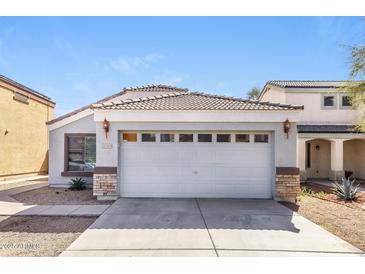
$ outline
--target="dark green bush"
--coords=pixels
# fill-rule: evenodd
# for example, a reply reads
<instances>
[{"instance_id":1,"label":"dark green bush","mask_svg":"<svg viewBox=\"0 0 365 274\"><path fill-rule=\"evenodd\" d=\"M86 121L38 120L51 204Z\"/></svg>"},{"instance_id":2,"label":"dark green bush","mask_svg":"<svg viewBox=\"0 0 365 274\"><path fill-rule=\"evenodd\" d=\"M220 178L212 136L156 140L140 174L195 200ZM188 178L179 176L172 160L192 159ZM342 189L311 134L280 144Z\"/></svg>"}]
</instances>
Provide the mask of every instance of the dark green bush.
<instances>
[{"instance_id":1,"label":"dark green bush","mask_svg":"<svg viewBox=\"0 0 365 274\"><path fill-rule=\"evenodd\" d=\"M69 189L71 190L75 190L80 191L86 189L86 181L81 178L73 178L75 179L71 179L70 185Z\"/></svg>"}]
</instances>

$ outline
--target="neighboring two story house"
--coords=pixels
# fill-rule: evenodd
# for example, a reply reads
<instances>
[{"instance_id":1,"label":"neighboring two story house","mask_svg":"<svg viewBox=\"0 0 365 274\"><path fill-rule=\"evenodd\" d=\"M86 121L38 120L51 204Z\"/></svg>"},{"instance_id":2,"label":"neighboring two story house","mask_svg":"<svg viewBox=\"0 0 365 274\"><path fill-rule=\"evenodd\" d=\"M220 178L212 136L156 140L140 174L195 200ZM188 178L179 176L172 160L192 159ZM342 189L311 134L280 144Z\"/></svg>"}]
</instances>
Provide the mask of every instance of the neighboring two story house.
<instances>
[{"instance_id":1,"label":"neighboring two story house","mask_svg":"<svg viewBox=\"0 0 365 274\"><path fill-rule=\"evenodd\" d=\"M303 105L304 109L299 115L299 121L297 127L298 134L297 151L297 165L300 169L301 180L305 180L308 178L337 180L344 176L344 171L348 170L353 172L353 176L360 179L365 179L365 134L357 132L354 127L361 115L360 111L356 109L352 106L346 93L342 88L345 82L337 81L268 81L260 94L259 101L264 102L268 101L273 103Z\"/></svg>"},{"instance_id":2,"label":"neighboring two story house","mask_svg":"<svg viewBox=\"0 0 365 274\"><path fill-rule=\"evenodd\" d=\"M18 177L29 176L40 174L46 174L48 171L48 134L46 124L52 117L55 104L50 98L40 93L4 76L0 75L0 181Z\"/></svg>"}]
</instances>

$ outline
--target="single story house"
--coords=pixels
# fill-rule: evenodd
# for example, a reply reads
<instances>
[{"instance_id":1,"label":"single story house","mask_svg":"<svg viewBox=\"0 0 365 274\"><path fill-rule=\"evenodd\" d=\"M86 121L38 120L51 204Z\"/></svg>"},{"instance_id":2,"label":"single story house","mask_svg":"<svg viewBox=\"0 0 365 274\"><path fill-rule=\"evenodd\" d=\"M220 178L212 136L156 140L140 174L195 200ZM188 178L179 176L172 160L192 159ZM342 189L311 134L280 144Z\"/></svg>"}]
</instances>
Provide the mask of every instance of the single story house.
<instances>
[{"instance_id":1,"label":"single story house","mask_svg":"<svg viewBox=\"0 0 365 274\"><path fill-rule=\"evenodd\" d=\"M139 87L127 88L116 94L48 122L49 136L49 186L67 186L71 178L82 177L93 187L93 193L100 199L115 199L119 197L199 197L262 198L293 201L299 191L299 170L297 166L297 125L302 106L255 101L196 92L185 89L162 85L152 85Z\"/></svg>"}]
</instances>

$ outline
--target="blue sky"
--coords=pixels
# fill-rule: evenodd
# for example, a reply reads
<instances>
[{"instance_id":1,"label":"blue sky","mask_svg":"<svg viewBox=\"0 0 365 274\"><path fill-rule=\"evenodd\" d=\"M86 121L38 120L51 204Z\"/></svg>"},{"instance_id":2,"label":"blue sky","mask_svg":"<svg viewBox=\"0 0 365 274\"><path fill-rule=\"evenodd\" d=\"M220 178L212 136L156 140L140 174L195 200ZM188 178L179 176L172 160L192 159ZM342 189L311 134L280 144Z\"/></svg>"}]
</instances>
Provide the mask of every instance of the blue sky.
<instances>
[{"instance_id":1,"label":"blue sky","mask_svg":"<svg viewBox=\"0 0 365 274\"><path fill-rule=\"evenodd\" d=\"M0 73L49 96L57 103L56 112L57 116L117 92L126 86L134 86L159 83L185 87L195 91L202 91L240 97L245 97L248 90L254 86L262 88L266 81L276 79L348 79L348 49L341 45L359 44L365 42L365 19L358 17L28 17L0 17Z\"/></svg>"}]
</instances>

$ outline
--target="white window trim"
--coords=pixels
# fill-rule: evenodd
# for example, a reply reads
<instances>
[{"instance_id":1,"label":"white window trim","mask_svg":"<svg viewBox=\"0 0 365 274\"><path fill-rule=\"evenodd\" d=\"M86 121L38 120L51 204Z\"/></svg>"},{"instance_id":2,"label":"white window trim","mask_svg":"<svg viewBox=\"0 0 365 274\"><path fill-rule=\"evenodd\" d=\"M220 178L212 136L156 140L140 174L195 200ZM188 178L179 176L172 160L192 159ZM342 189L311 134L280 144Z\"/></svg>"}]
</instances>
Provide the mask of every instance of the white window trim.
<instances>
[{"instance_id":1,"label":"white window trim","mask_svg":"<svg viewBox=\"0 0 365 274\"><path fill-rule=\"evenodd\" d=\"M250 133L235 133L233 134L233 138L234 138L232 143L241 144L248 144L252 143L253 138L254 134ZM249 141L247 142L237 142L236 139L236 135L248 135L249 137Z\"/></svg>"},{"instance_id":2,"label":"white window trim","mask_svg":"<svg viewBox=\"0 0 365 274\"><path fill-rule=\"evenodd\" d=\"M232 134L228 133L216 133L215 135L214 133L215 139L215 143L222 144L229 144L233 143L232 140ZM230 137L230 141L228 142L218 142L217 139L218 134L229 135Z\"/></svg>"},{"instance_id":3,"label":"white window trim","mask_svg":"<svg viewBox=\"0 0 365 274\"><path fill-rule=\"evenodd\" d=\"M139 134L140 136L139 142L142 143L146 144L150 143L151 144L160 142L159 141L159 133L158 133L154 131L148 131L150 132L145 131L147 132L142 132ZM145 134L155 134L155 141L142 141L142 135ZM137 139L138 141L138 136Z\"/></svg>"},{"instance_id":4,"label":"white window trim","mask_svg":"<svg viewBox=\"0 0 365 274\"><path fill-rule=\"evenodd\" d=\"M253 138L252 141L254 144L269 144L270 142L270 134L266 133L254 133L252 137ZM268 141L266 142L256 142L255 139L255 135L267 135L268 137Z\"/></svg>"},{"instance_id":5,"label":"white window trim","mask_svg":"<svg viewBox=\"0 0 365 274\"><path fill-rule=\"evenodd\" d=\"M321 97L321 109L324 110L333 110L338 109L338 98L337 94L322 94ZM324 103L324 98L328 96L333 96L334 98L334 105L332 106L325 106Z\"/></svg>"},{"instance_id":6,"label":"white window trim","mask_svg":"<svg viewBox=\"0 0 365 274\"><path fill-rule=\"evenodd\" d=\"M350 96L345 94L340 94L339 102L340 108L341 109L354 109L354 106L343 106L342 103L342 98L345 96Z\"/></svg>"},{"instance_id":7,"label":"white window trim","mask_svg":"<svg viewBox=\"0 0 365 274\"><path fill-rule=\"evenodd\" d=\"M162 133L158 133L158 141L159 143L168 144L175 143L176 141L176 134L173 132L160 132ZM173 137L173 141L163 142L161 140L161 134L165 134L172 135Z\"/></svg>"},{"instance_id":8,"label":"white window trim","mask_svg":"<svg viewBox=\"0 0 365 274\"><path fill-rule=\"evenodd\" d=\"M215 134L212 132L200 132L196 134L196 143L203 144L207 144L216 143L216 141ZM211 135L211 141L209 142L199 142L199 135Z\"/></svg>"},{"instance_id":9,"label":"white window trim","mask_svg":"<svg viewBox=\"0 0 365 274\"><path fill-rule=\"evenodd\" d=\"M188 144L195 143L197 139L197 137L195 133L191 132L180 132L176 133L176 143L183 144ZM191 142L180 142L180 134L192 134L193 136L193 141Z\"/></svg>"}]
</instances>

